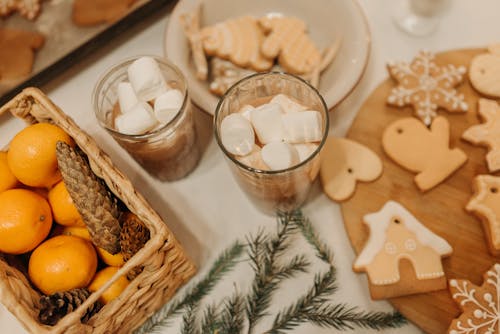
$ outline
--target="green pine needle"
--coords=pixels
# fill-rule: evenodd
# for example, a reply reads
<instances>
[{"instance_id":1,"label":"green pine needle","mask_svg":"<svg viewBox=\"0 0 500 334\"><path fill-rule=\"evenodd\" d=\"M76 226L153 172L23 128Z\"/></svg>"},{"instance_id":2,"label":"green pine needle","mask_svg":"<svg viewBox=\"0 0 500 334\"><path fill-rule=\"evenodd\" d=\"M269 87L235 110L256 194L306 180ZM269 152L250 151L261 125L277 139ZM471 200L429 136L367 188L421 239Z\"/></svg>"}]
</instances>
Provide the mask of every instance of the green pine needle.
<instances>
[{"instance_id":1,"label":"green pine needle","mask_svg":"<svg viewBox=\"0 0 500 334\"><path fill-rule=\"evenodd\" d=\"M195 305L189 304L187 305L186 306L186 311L183 315L182 320L181 334L198 334L198 332L196 329L196 311L197 307Z\"/></svg>"},{"instance_id":2,"label":"green pine needle","mask_svg":"<svg viewBox=\"0 0 500 334\"><path fill-rule=\"evenodd\" d=\"M238 258L242 255L245 247L241 242L237 241L227 249L216 259L209 272L200 282L189 289L181 299L172 301L164 306L143 324L134 334L143 334L158 330L167 325L172 316L180 313L185 306L190 304L194 305L211 292L214 287L222 278L227 272L231 271L238 262Z\"/></svg>"},{"instance_id":3,"label":"green pine needle","mask_svg":"<svg viewBox=\"0 0 500 334\"><path fill-rule=\"evenodd\" d=\"M206 307L203 313L203 317L201 321L201 334L215 333L218 329L220 325L218 319L219 314L218 316L217 307L213 304L206 306Z\"/></svg>"},{"instance_id":4,"label":"green pine needle","mask_svg":"<svg viewBox=\"0 0 500 334\"><path fill-rule=\"evenodd\" d=\"M221 312L221 318L220 325L221 323L219 334L229 334L240 333L243 329L244 324L245 320L245 301L243 297L236 293L229 298L224 301L223 305L223 309Z\"/></svg>"}]
</instances>

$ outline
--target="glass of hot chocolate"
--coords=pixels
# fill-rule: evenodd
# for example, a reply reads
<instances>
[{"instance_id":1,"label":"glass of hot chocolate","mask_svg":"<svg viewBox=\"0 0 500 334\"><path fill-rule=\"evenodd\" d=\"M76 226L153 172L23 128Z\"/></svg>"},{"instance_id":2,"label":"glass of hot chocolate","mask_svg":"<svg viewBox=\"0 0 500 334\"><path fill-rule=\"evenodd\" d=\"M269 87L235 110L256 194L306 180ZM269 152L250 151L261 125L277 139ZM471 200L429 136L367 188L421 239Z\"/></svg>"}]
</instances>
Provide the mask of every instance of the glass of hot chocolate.
<instances>
[{"instance_id":1,"label":"glass of hot chocolate","mask_svg":"<svg viewBox=\"0 0 500 334\"><path fill-rule=\"evenodd\" d=\"M252 75L240 81L230 88L222 98L216 108L214 122L215 138L229 165L233 175L250 200L265 213L273 214L279 210L287 212L301 207L307 199L310 188L317 178L320 166L321 152L328 134L329 124L328 110L323 99L317 90L300 78L284 73L272 72Z\"/></svg>"},{"instance_id":2,"label":"glass of hot chocolate","mask_svg":"<svg viewBox=\"0 0 500 334\"><path fill-rule=\"evenodd\" d=\"M197 143L197 136L193 118L193 110L189 97L186 81L182 73L175 65L164 59L157 57L144 56L128 59L111 68L98 81L93 92L93 105L96 117L99 123L150 175L162 181L173 181L183 178L195 168L200 158L200 152Z\"/></svg>"}]
</instances>

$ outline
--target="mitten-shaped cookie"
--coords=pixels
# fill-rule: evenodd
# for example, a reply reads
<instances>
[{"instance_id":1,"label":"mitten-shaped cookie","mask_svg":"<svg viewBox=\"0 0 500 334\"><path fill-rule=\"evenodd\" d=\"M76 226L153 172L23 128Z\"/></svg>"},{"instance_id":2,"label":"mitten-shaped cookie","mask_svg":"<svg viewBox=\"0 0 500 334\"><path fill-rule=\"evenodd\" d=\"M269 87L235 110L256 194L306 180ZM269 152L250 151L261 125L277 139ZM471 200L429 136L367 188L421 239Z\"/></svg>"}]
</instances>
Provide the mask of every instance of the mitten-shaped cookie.
<instances>
[{"instance_id":1,"label":"mitten-shaped cookie","mask_svg":"<svg viewBox=\"0 0 500 334\"><path fill-rule=\"evenodd\" d=\"M389 125L384 131L382 141L383 148L390 158L403 167L413 172L418 173L415 178L415 182L421 191L427 191L440 183L466 162L467 158L464 152L457 148L449 149L449 124L446 118L442 117L435 118L429 130L423 123L412 117L397 120Z\"/></svg>"}]
</instances>

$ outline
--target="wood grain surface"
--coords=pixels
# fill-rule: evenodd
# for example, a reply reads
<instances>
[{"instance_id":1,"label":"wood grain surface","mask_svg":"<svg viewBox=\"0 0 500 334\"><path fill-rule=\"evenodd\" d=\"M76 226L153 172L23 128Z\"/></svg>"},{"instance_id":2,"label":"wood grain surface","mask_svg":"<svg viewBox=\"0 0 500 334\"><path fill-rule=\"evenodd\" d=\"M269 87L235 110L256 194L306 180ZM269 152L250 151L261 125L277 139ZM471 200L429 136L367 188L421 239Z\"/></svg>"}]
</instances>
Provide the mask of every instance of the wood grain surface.
<instances>
[{"instance_id":1,"label":"wood grain surface","mask_svg":"<svg viewBox=\"0 0 500 334\"><path fill-rule=\"evenodd\" d=\"M368 237L368 229L362 222L362 218L365 214L377 211L390 199L400 202L426 226L431 230L448 241L453 248L453 253L450 257L442 260L447 278L465 278L478 285L482 283L483 273L488 270L497 259L488 253L487 245L480 221L464 209L472 194L472 181L475 175L488 173L485 161L486 149L474 146L460 139L462 133L471 125L479 123L476 111L479 94L472 88L468 79L456 88L464 95L470 110L464 114L456 113L452 114L440 109L438 114L446 116L450 123L450 146L462 149L469 156L466 164L439 185L425 193L420 192L414 182L414 174L402 168L392 161L383 151L381 141L383 131L386 126L397 119L412 116L414 111L409 107L401 108L387 106L385 101L395 82L389 78L379 85L363 105L346 136L371 148L383 159L384 171L379 179L371 183L358 183L357 190L353 197L341 205L346 230L356 253L360 252ZM407 318L428 333L437 334L446 333L451 320L460 314L447 289L440 291L390 299L391 303ZM452 50L437 55L436 62L440 65L451 64L468 66L473 56L485 52L485 49Z\"/></svg>"}]
</instances>

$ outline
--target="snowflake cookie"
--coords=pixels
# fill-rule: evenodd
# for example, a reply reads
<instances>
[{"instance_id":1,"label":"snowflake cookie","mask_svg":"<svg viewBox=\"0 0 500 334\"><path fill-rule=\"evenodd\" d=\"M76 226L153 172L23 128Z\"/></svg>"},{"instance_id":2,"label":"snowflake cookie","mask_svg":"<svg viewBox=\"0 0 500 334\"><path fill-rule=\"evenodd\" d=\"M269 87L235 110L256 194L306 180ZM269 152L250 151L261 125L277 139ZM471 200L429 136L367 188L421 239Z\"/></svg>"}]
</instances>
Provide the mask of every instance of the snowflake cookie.
<instances>
[{"instance_id":1,"label":"snowflake cookie","mask_svg":"<svg viewBox=\"0 0 500 334\"><path fill-rule=\"evenodd\" d=\"M438 107L443 108L450 112L467 112L468 106L464 99L463 94L458 94L454 87L462 82L467 69L463 66L457 67L451 64L442 67L438 66L433 62L434 54L430 52L420 51L411 63L401 62L389 62L388 67L390 75L398 82L398 86L392 89L387 101L389 105L401 107L408 105L412 105L418 117L427 125L431 124L433 118L437 115L436 111Z\"/></svg>"},{"instance_id":2,"label":"snowflake cookie","mask_svg":"<svg viewBox=\"0 0 500 334\"><path fill-rule=\"evenodd\" d=\"M453 279L449 281L449 287L452 297L463 312L460 316L452 321L448 331L449 334L466 334L470 333L479 334L493 334L499 332L500 310L500 296L499 292L500 286L500 264L496 263L484 276L484 281L482 286L477 286L466 280L459 280Z\"/></svg>"},{"instance_id":3,"label":"snowflake cookie","mask_svg":"<svg viewBox=\"0 0 500 334\"><path fill-rule=\"evenodd\" d=\"M15 11L17 11L23 16L30 20L34 20L38 15L41 9L41 0L0 0L0 17L6 16L10 14Z\"/></svg>"}]
</instances>

